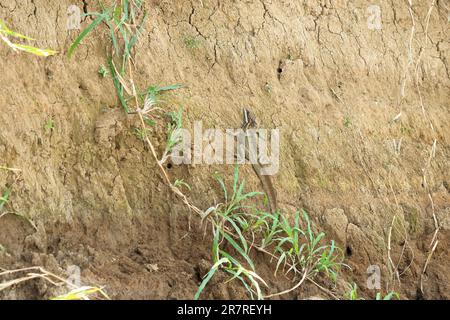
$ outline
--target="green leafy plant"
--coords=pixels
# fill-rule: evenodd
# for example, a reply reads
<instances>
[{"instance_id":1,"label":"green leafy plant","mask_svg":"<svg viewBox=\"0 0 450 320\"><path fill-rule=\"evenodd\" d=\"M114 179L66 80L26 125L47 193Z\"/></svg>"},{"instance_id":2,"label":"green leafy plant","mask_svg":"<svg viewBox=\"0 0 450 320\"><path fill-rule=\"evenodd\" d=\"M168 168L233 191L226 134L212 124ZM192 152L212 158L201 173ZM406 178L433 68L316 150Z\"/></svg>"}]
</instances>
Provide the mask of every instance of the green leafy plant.
<instances>
[{"instance_id":1,"label":"green leafy plant","mask_svg":"<svg viewBox=\"0 0 450 320\"><path fill-rule=\"evenodd\" d=\"M167 115L171 118L167 126L167 136L166 147L163 155L160 161L161 164L165 162L169 158L170 154L175 146L182 143L182 117L183 111L181 107L177 112L169 112Z\"/></svg>"},{"instance_id":2,"label":"green leafy plant","mask_svg":"<svg viewBox=\"0 0 450 320\"><path fill-rule=\"evenodd\" d=\"M0 38L11 48L15 51L19 50L27 52L36 55L41 56L45 56L45 57L53 55L57 53L56 51L48 49L42 49L31 46L15 43L10 41L9 37L12 37L27 40L34 40L34 39L13 31L7 27L4 21L0 19Z\"/></svg>"},{"instance_id":3,"label":"green leafy plant","mask_svg":"<svg viewBox=\"0 0 450 320\"><path fill-rule=\"evenodd\" d=\"M135 128L133 132L133 133L139 140L144 141L144 140L148 133L149 129L147 128Z\"/></svg>"},{"instance_id":4,"label":"green leafy plant","mask_svg":"<svg viewBox=\"0 0 450 320\"><path fill-rule=\"evenodd\" d=\"M359 296L358 295L358 288L355 282L351 284L349 283L347 284L348 288L348 292L345 293L344 298L348 300L360 300Z\"/></svg>"},{"instance_id":5,"label":"green leafy plant","mask_svg":"<svg viewBox=\"0 0 450 320\"><path fill-rule=\"evenodd\" d=\"M146 114L151 111L154 106L161 102L160 96L164 92L175 90L183 87L181 84L175 84L177 85L161 86L163 87L155 86L151 86L142 92L138 92L138 97L140 101L143 105L143 108L139 111L143 114Z\"/></svg>"},{"instance_id":6,"label":"green leafy plant","mask_svg":"<svg viewBox=\"0 0 450 320\"><path fill-rule=\"evenodd\" d=\"M363 300L363 298L360 298L358 294L358 287L355 282L351 284L349 283L347 284L349 289L344 295L344 298L348 300ZM395 299L400 300L400 294L396 292L392 291L390 292L384 296L379 292L376 295L375 299L378 300L390 300Z\"/></svg>"},{"instance_id":7,"label":"green leafy plant","mask_svg":"<svg viewBox=\"0 0 450 320\"><path fill-rule=\"evenodd\" d=\"M400 300L400 294L396 292L392 291L383 297L380 292L376 294L376 300L390 300L395 299Z\"/></svg>"},{"instance_id":8,"label":"green leafy plant","mask_svg":"<svg viewBox=\"0 0 450 320\"><path fill-rule=\"evenodd\" d=\"M105 10L101 13L95 13L97 12L82 15L85 16L91 15L96 17L92 23L80 33L78 37L77 37L69 48L68 53L67 52L69 59L73 56L75 49L79 46L81 42L93 29L104 21L110 19L110 14L111 10L109 9L110 10Z\"/></svg>"},{"instance_id":9,"label":"green leafy plant","mask_svg":"<svg viewBox=\"0 0 450 320\"><path fill-rule=\"evenodd\" d=\"M49 132L53 130L54 128L54 121L53 119L49 119L44 126L44 130L47 132Z\"/></svg>"},{"instance_id":10,"label":"green leafy plant","mask_svg":"<svg viewBox=\"0 0 450 320\"><path fill-rule=\"evenodd\" d=\"M345 117L343 123L346 128L350 128L352 126L352 122L350 118L349 117Z\"/></svg>"},{"instance_id":11,"label":"green leafy plant","mask_svg":"<svg viewBox=\"0 0 450 320\"><path fill-rule=\"evenodd\" d=\"M131 51L136 44L141 33L148 14L144 11L141 15L143 1L136 1L122 0L115 2L113 6L109 8L103 8L101 12L93 12L85 14L85 16L91 16L95 17L94 21L79 34L70 47L68 51L69 58L72 57L75 51L85 37L98 26L103 23L107 25L112 44L112 54L108 59L108 67L113 79L113 82L122 106L128 114L130 111L126 95L133 97L133 93L134 89L129 87L123 78L125 76L131 56ZM119 68L116 68L115 60L118 62Z\"/></svg>"},{"instance_id":12,"label":"green leafy plant","mask_svg":"<svg viewBox=\"0 0 450 320\"><path fill-rule=\"evenodd\" d=\"M282 265L286 269L286 273L302 274L306 272L308 277L313 277L319 273L324 272L334 281L336 281L337 275L343 265L343 254L335 245L333 240L330 244L321 245L321 242L325 235L324 233L315 234L312 229L311 222L306 211L302 210L303 218L306 225L305 231L300 224L301 217L299 211L295 212L293 224L290 223L286 217L278 212L274 213L264 213L260 218L256 225L265 224L265 234L262 240L262 248L274 246L274 254L278 257L275 275Z\"/></svg>"},{"instance_id":13,"label":"green leafy plant","mask_svg":"<svg viewBox=\"0 0 450 320\"><path fill-rule=\"evenodd\" d=\"M205 277L199 290L203 290L205 284L218 269L230 274L232 279L239 279L251 297L263 298L261 291L261 284L267 285L257 274L250 253L251 249L254 248L276 259L275 276L279 270L283 268L285 275L292 274L294 279L300 276L300 280L293 288L277 293L264 296L271 297L287 293L299 287L306 278L313 278L320 273L326 274L335 282L341 268L344 264L342 251L336 247L333 240L330 244L323 244L324 233L314 234L308 214L302 209L303 222L299 211L295 212L293 224L289 222L288 218L278 212L272 213L259 211L254 205L247 205L245 201L263 194L259 192L244 193L245 180L238 182L238 167L235 167L232 192L230 196L223 179L216 174L216 178L224 194L225 202L207 210L213 226L213 267ZM260 246L256 245L257 238L261 242Z\"/></svg>"},{"instance_id":14,"label":"green leafy plant","mask_svg":"<svg viewBox=\"0 0 450 320\"><path fill-rule=\"evenodd\" d=\"M239 280L246 289L251 298L257 297L259 299L263 298L261 288L261 284L268 286L265 282L255 271L255 266L249 254L250 250L250 243L243 234L249 229L249 224L248 217L244 210L250 207L243 204L244 200L263 194L259 192L254 192L244 193L245 179L239 184L238 171L238 167L235 166L232 193L230 197L223 179L218 175L215 176L221 187L224 194L225 202L207 210L211 215L213 234L212 252L213 266L203 280L194 298L198 299L201 293L216 271L220 268L231 276L230 280Z\"/></svg>"},{"instance_id":15,"label":"green leafy plant","mask_svg":"<svg viewBox=\"0 0 450 320\"><path fill-rule=\"evenodd\" d=\"M144 119L144 123L149 126L153 126L157 123L154 120L149 118L150 117L144 116L143 119Z\"/></svg>"},{"instance_id":16,"label":"green leafy plant","mask_svg":"<svg viewBox=\"0 0 450 320\"><path fill-rule=\"evenodd\" d=\"M3 209L3 208L8 201L9 201L10 193L11 193L10 189L6 189L3 193L1 197L0 195L0 210Z\"/></svg>"},{"instance_id":17,"label":"green leafy plant","mask_svg":"<svg viewBox=\"0 0 450 320\"><path fill-rule=\"evenodd\" d=\"M103 79L104 78L108 75L109 72L108 69L106 69L104 65L101 65L98 70L99 77L100 75Z\"/></svg>"},{"instance_id":18,"label":"green leafy plant","mask_svg":"<svg viewBox=\"0 0 450 320\"><path fill-rule=\"evenodd\" d=\"M187 188L189 190L191 190L191 186L185 182L184 181L183 179L178 179L174 182L174 186L177 187L183 186Z\"/></svg>"},{"instance_id":19,"label":"green leafy plant","mask_svg":"<svg viewBox=\"0 0 450 320\"><path fill-rule=\"evenodd\" d=\"M10 256L6 248L1 244L0 245L0 254L7 254L5 255Z\"/></svg>"},{"instance_id":20,"label":"green leafy plant","mask_svg":"<svg viewBox=\"0 0 450 320\"><path fill-rule=\"evenodd\" d=\"M185 36L184 42L185 46L189 49L194 50L192 49L197 49L200 45L200 41L195 37L191 36L187 36L186 38Z\"/></svg>"},{"instance_id":21,"label":"green leafy plant","mask_svg":"<svg viewBox=\"0 0 450 320\"><path fill-rule=\"evenodd\" d=\"M143 141L148 131L146 125L152 126L156 123L146 115L153 110L154 106L159 103L160 93L181 88L179 84L167 86L151 86L142 91L136 86L132 78L126 81L127 71L131 70L131 65L130 61L132 49L136 44L145 24L147 13L142 10L143 5L143 1L116 0L112 6L108 8L102 8L102 12L92 12L84 15L95 17L94 21L79 34L68 50L68 56L72 57L76 49L90 32L103 23L107 26L112 44L112 53L108 58L108 70L102 68L98 72L104 77L108 71L111 75L113 83L122 106L127 113L137 113L141 116L142 124L142 128L136 129L133 133L137 137ZM168 124L167 133L167 142L165 151L159 163L161 164L166 161L174 146L181 142L182 109L177 112L168 113L172 121ZM129 103L135 102L135 111L131 111ZM149 148L153 150L153 145Z\"/></svg>"},{"instance_id":22,"label":"green leafy plant","mask_svg":"<svg viewBox=\"0 0 450 320\"><path fill-rule=\"evenodd\" d=\"M160 160L155 147L146 134L148 130L147 126L153 126L155 123L148 113L161 109L156 107L162 92L180 88L182 85L175 85L159 87L151 86L141 92L139 85L134 83L133 72L136 66L132 60L132 53L145 25L147 14L143 8L143 0L116 0L110 8L102 8L101 12L87 13L86 16L91 16L96 19L77 37L68 50L69 58L73 55L76 49L87 35L102 24L106 24L111 40L111 53L107 58L107 66L121 105L127 114L137 114L141 123L141 128L133 133L140 139L144 139L164 178L171 191L193 212L203 217L205 212L192 204L179 188L174 186L162 163L168 156L168 151L180 141L179 131L181 122L173 121L168 125L168 144L165 153Z\"/></svg>"},{"instance_id":23,"label":"green leafy plant","mask_svg":"<svg viewBox=\"0 0 450 320\"><path fill-rule=\"evenodd\" d=\"M169 112L168 115L171 119L168 125L167 130L168 136L167 145L168 150L172 150L174 146L178 144L182 141L179 132L182 128L182 117L183 111L181 108L176 112Z\"/></svg>"}]
</instances>

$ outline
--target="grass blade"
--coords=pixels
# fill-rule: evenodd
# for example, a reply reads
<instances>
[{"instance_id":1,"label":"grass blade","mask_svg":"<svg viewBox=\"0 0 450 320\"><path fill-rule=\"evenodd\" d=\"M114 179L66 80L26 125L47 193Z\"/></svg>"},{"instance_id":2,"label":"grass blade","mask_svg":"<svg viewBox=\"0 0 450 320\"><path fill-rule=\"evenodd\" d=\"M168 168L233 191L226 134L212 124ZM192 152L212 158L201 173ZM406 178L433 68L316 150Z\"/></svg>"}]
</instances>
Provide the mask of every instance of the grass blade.
<instances>
[{"instance_id":1,"label":"grass blade","mask_svg":"<svg viewBox=\"0 0 450 320\"><path fill-rule=\"evenodd\" d=\"M229 260L226 258L222 258L214 264L207 274L206 276L201 283L194 297L194 300L198 300L200 295L207 284L218 269L221 265L225 263L229 263Z\"/></svg>"},{"instance_id":2,"label":"grass blade","mask_svg":"<svg viewBox=\"0 0 450 320\"><path fill-rule=\"evenodd\" d=\"M0 31L9 36L11 36L28 40L34 40L34 39L21 34L13 31L9 29L6 25L3 20L0 19Z\"/></svg>"},{"instance_id":3,"label":"grass blade","mask_svg":"<svg viewBox=\"0 0 450 320\"><path fill-rule=\"evenodd\" d=\"M3 194L0 198L0 211L4 206L7 202L8 202L11 191L8 189L6 189L3 193Z\"/></svg>"},{"instance_id":4,"label":"grass blade","mask_svg":"<svg viewBox=\"0 0 450 320\"><path fill-rule=\"evenodd\" d=\"M68 51L68 57L71 58L75 49L79 46L80 42L98 25L104 20L106 19L107 15L107 13L103 13L105 14L100 14L87 28L83 30L80 34L75 40L70 47Z\"/></svg>"},{"instance_id":5,"label":"grass blade","mask_svg":"<svg viewBox=\"0 0 450 320\"><path fill-rule=\"evenodd\" d=\"M246 253L228 234L224 233L223 234L224 237L235 249L247 262L254 272L255 268L254 265L252 261L248 256Z\"/></svg>"},{"instance_id":6,"label":"grass blade","mask_svg":"<svg viewBox=\"0 0 450 320\"><path fill-rule=\"evenodd\" d=\"M55 297L50 300L89 300L88 296L96 293L100 293L106 298L109 300L109 297L103 291L101 288L94 287L90 287L86 286L88 287L83 287L77 288L73 290L66 294Z\"/></svg>"},{"instance_id":7,"label":"grass blade","mask_svg":"<svg viewBox=\"0 0 450 320\"><path fill-rule=\"evenodd\" d=\"M115 88L122 106L127 113L129 113L129 109L125 98L124 97L123 92L123 88L118 79L114 66L112 62L112 58L109 58L108 63L112 77Z\"/></svg>"}]
</instances>

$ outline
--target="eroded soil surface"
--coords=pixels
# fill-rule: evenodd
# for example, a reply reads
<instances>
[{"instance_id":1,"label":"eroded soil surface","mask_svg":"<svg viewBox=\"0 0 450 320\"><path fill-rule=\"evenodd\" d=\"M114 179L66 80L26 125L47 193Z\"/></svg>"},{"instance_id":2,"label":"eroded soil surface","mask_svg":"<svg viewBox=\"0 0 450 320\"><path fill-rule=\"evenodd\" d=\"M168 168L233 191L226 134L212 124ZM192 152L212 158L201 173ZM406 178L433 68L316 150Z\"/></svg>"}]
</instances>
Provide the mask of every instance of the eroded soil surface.
<instances>
[{"instance_id":1,"label":"eroded soil surface","mask_svg":"<svg viewBox=\"0 0 450 320\"><path fill-rule=\"evenodd\" d=\"M382 292L397 290L403 299L450 299L450 193L450 31L450 3L446 1L403 1L378 1L381 12L381 29L371 28L367 1L146 1L149 18L136 50L136 81L144 86L180 83L186 86L165 96L164 109L175 110L183 106L185 127L192 128L194 121L202 120L204 128L239 128L242 107L250 106L262 128L279 128L281 133L280 173L273 177L280 207L292 213L299 207L308 210L316 230L323 231L344 250L350 270L344 270L336 286L321 278L316 281L342 298L348 281L358 283L360 297L373 299L377 291L366 288L367 268L372 264L381 267ZM0 16L11 28L39 40L34 44L59 50L59 55L45 59L14 51L0 43L0 166L19 168L19 173L0 169L0 190L11 188L10 201L0 214L0 267L10 269L37 265L64 276L71 265L79 266L83 283L102 285L113 299L152 299L193 298L201 278L211 266L211 240L196 217L169 191L146 145L133 134L139 118L122 112L111 81L98 76L99 65L104 64L109 41L100 27L87 37L70 61L65 53L80 31L66 29L67 8L74 3L89 13L98 9L90 1L0 0ZM234 166L180 165L166 169L174 179L183 179L193 187L188 196L197 207L206 209L222 200L221 189L212 176L216 170L230 182ZM50 298L61 290L37 279L0 293L2 299L33 298ZM203 298L245 299L245 290L236 282L224 283L225 275L218 274L205 292ZM256 255L257 268L274 292L293 286L289 279L273 276L274 262ZM312 283L306 284L282 298L332 297ZM249 190L261 190L260 182L249 165L240 169ZM151 134L161 153L164 149L165 129L156 127ZM436 250L430 247L438 225ZM43 129L50 119L54 122L53 129ZM83 29L92 20L88 16L82 24Z\"/></svg>"}]
</instances>

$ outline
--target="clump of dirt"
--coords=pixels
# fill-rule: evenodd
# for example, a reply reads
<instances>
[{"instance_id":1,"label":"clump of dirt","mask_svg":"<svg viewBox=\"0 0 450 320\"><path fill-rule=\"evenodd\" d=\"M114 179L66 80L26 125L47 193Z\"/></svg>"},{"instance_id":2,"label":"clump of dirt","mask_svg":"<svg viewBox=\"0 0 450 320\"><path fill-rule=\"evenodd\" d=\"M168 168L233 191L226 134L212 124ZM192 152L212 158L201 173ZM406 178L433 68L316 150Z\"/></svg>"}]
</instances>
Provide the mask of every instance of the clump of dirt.
<instances>
[{"instance_id":1,"label":"clump of dirt","mask_svg":"<svg viewBox=\"0 0 450 320\"><path fill-rule=\"evenodd\" d=\"M346 263L353 269L344 271L335 290L328 281L317 281L342 297L348 282L357 282L360 296L371 300L377 292L398 291L403 299L450 299L450 261L449 257L450 227L450 133L449 8L443 1L413 3L380 1L377 8L367 8L367 2L325 1L266 1L234 2L202 0L189 3L163 0L146 2L149 18L135 52L136 81L145 85L182 83L187 87L164 96L167 111L184 107L185 127L191 129L194 121L202 120L205 128L239 128L242 107L250 106L262 128L279 128L281 133L280 172L273 178L280 206L290 212L305 207L318 230L326 231L328 239L335 239L346 255ZM105 286L111 297L118 299L192 299L203 276L211 266L209 234L166 185L146 145L133 134L139 120L120 108L111 79L98 77L99 67L104 64L109 41L100 27L84 40L71 61L64 54L80 31L67 29L67 9L72 3L67 0L50 3L44 0L25 2L0 0L0 16L11 28L39 40L35 45L57 49L61 54L45 59L13 51L3 44L0 48L1 85L0 104L0 166L21 169L17 172L0 168L0 191L11 189L10 199L0 213L0 267L10 269L39 265L63 276L71 265L80 268L82 283ZM233 166L174 165L167 169L171 176L193 186L189 196L198 208L209 208L223 197L212 175L216 170L226 177L232 177ZM0 298L49 298L60 291L38 279L1 292ZM247 295L237 282L224 284L219 274L204 294L204 298L240 299ZM273 277L274 262L257 255L258 270L275 292L292 286L288 279ZM332 297L315 285L308 283L283 298ZM370 265L381 270L381 289L371 289L366 286ZM261 190L260 182L248 165L240 170L250 190ZM151 134L160 151L164 149L165 132L156 128ZM92 21L87 17L82 25L83 29ZM87 3L87 12L98 9Z\"/></svg>"}]
</instances>

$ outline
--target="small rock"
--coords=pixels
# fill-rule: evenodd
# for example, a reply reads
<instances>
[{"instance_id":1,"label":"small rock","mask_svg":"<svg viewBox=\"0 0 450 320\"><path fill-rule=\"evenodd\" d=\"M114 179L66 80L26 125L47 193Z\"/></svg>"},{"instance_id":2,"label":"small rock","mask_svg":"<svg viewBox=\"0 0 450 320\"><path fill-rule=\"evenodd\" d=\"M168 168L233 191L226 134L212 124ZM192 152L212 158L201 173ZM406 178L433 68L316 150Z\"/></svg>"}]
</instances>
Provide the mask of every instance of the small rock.
<instances>
[{"instance_id":1,"label":"small rock","mask_svg":"<svg viewBox=\"0 0 450 320\"><path fill-rule=\"evenodd\" d=\"M146 264L145 266L147 270L151 272L155 272L159 270L159 268L157 264Z\"/></svg>"}]
</instances>

